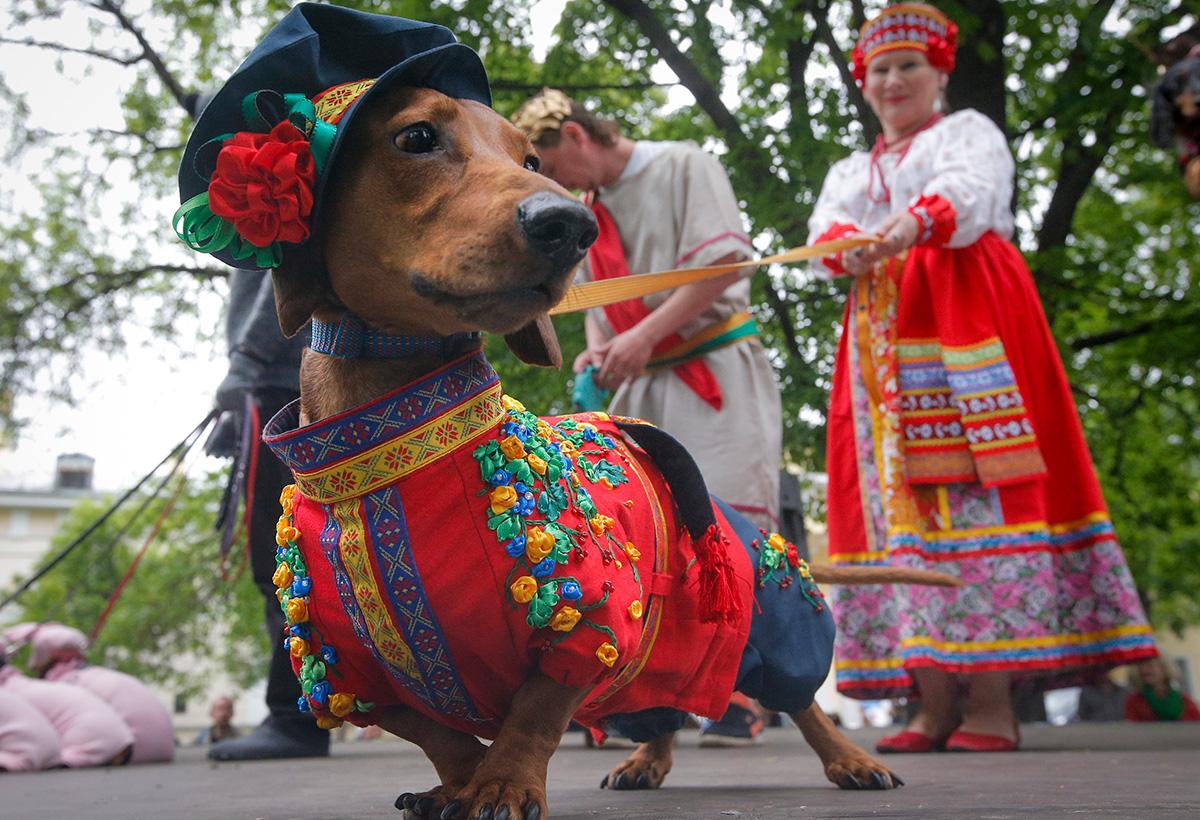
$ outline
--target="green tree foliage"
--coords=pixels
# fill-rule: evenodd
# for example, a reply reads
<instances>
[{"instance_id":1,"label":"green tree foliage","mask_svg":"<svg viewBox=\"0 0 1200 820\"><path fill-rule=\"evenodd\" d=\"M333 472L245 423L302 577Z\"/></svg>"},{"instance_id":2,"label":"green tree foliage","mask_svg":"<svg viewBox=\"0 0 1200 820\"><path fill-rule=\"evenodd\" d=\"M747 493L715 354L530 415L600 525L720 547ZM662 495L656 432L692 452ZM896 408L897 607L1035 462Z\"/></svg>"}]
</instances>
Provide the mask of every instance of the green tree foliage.
<instances>
[{"instance_id":1,"label":"green tree foliage","mask_svg":"<svg viewBox=\"0 0 1200 820\"><path fill-rule=\"evenodd\" d=\"M1195 382L1200 346L1194 285L1200 204L1187 198L1170 155L1152 147L1147 136L1148 89L1157 77L1155 53L1197 19L1186 0L936 0L962 29L958 65L947 93L951 107L976 107L1003 125L1018 161L1017 240L1029 259L1065 361L1118 530L1155 621L1173 625L1200 620L1192 591L1200 584L1197 506L1199 447ZM57 49L65 73L123 60L123 126L58 135L24 127L25 113L45 101L17 94L8 75L0 87L0 106L7 108L9 158L41 158L29 206L3 208L0 249L0 395L19 396L34 390L70 393L68 376L82 346L119 346L121 321L148 312L165 330L225 273L174 245L168 228L175 166L188 123L179 103L182 91L218 83L286 6L272 0L101 0L65 4L11 0L2 48ZM723 157L758 246L764 253L805 243L807 219L830 163L869 144L879 131L848 71L853 31L884 4L879 0L519 0L359 0L354 6L443 22L481 52L492 76L496 108L506 115L542 84L557 86L614 118L634 137L693 138ZM825 407L846 283L823 283L799 267L756 275L754 309L784 392L786 456L809 470L823 469ZM569 376L519 368L497 341L489 346L511 392L547 412L565 409ZM67 44L52 25L74 15L91 19L87 34ZM558 323L568 364L582 343L577 317ZM546 14L558 14L544 60L530 34ZM117 179L136 182L137 197L112 205Z\"/></svg>"},{"instance_id":2,"label":"green tree foliage","mask_svg":"<svg viewBox=\"0 0 1200 820\"><path fill-rule=\"evenodd\" d=\"M155 498L136 494L17 600L23 621L55 620L89 632L103 615L115 590L145 546L144 554L107 615L88 655L91 662L114 668L184 696L199 696L208 693L214 673L226 674L235 686L246 687L261 677L268 649L263 628L263 599L244 567L236 544L224 573L212 524L221 492L222 476L210 475L186 482L165 518L161 516L177 486L173 478ZM93 524L112 502L83 501L71 511L42 566Z\"/></svg>"}]
</instances>

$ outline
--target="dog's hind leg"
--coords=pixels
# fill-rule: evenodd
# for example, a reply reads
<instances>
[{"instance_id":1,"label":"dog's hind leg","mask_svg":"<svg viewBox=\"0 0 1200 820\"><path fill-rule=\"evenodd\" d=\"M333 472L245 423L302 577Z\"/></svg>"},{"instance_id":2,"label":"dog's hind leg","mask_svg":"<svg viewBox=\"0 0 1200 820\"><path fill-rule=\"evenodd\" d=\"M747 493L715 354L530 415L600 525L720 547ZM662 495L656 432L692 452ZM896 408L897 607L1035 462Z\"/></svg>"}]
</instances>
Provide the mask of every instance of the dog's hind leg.
<instances>
[{"instance_id":1,"label":"dog's hind leg","mask_svg":"<svg viewBox=\"0 0 1200 820\"><path fill-rule=\"evenodd\" d=\"M446 805L471 779L488 749L474 736L450 728L415 710L401 706L387 708L378 724L382 728L420 747L434 766L440 781L438 786L426 792L401 794L395 802L396 808L405 811L405 817L435 818L439 816Z\"/></svg>"},{"instance_id":2,"label":"dog's hind leg","mask_svg":"<svg viewBox=\"0 0 1200 820\"><path fill-rule=\"evenodd\" d=\"M672 747L676 733L672 732L660 736L640 745L626 760L604 778L600 787L621 790L657 789L661 786L672 765Z\"/></svg>"},{"instance_id":3,"label":"dog's hind leg","mask_svg":"<svg viewBox=\"0 0 1200 820\"><path fill-rule=\"evenodd\" d=\"M814 701L807 709L795 713L790 716L800 729L809 744L821 759L827 778L843 789L889 789L904 785L903 781L881 762L847 739Z\"/></svg>"}]
</instances>

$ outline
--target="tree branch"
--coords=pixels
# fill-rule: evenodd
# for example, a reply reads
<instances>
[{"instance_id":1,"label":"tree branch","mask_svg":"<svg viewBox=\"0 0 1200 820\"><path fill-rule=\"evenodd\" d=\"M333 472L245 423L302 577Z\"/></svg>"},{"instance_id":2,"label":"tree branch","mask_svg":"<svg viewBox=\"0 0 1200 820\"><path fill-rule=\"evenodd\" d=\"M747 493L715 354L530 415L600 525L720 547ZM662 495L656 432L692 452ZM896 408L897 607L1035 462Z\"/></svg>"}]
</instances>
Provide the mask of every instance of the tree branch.
<instances>
[{"instance_id":1,"label":"tree branch","mask_svg":"<svg viewBox=\"0 0 1200 820\"><path fill-rule=\"evenodd\" d=\"M160 80L180 105L186 109L184 102L186 93L159 55L151 45L142 32L124 13L118 4L112 0L96 0L94 7L115 17L123 29L135 38L143 50L143 58L150 62Z\"/></svg>"},{"instance_id":2,"label":"tree branch","mask_svg":"<svg viewBox=\"0 0 1200 820\"><path fill-rule=\"evenodd\" d=\"M1127 328L1114 329L1100 333L1071 340L1068 345L1071 349L1078 351L1101 346L1143 335L1155 330L1170 329L1181 326L1193 327L1200 319L1200 311L1194 311L1178 316L1163 316L1147 320Z\"/></svg>"},{"instance_id":3,"label":"tree branch","mask_svg":"<svg viewBox=\"0 0 1200 820\"><path fill-rule=\"evenodd\" d=\"M131 57L121 57L95 50L70 47L63 44L39 41L29 39L19 40L7 38L0 36L0 44L18 45L54 51L58 52L84 55L108 61L127 67L135 64L143 59L143 54Z\"/></svg>"},{"instance_id":4,"label":"tree branch","mask_svg":"<svg viewBox=\"0 0 1200 820\"><path fill-rule=\"evenodd\" d=\"M619 84L558 84L553 87L564 92L610 90L635 90L660 87L671 87L681 85L677 82L658 82L647 81ZM530 84L526 82L505 80L491 80L490 85L493 90L509 90L535 93L542 90L544 84Z\"/></svg>"},{"instance_id":5,"label":"tree branch","mask_svg":"<svg viewBox=\"0 0 1200 820\"><path fill-rule=\"evenodd\" d=\"M738 120L721 101L718 86L703 75L694 62L678 48L670 36L670 32L653 11L641 0L604 0L605 5L634 21L654 49L696 99L697 103L709 116L728 141L745 141L746 136Z\"/></svg>"}]
</instances>

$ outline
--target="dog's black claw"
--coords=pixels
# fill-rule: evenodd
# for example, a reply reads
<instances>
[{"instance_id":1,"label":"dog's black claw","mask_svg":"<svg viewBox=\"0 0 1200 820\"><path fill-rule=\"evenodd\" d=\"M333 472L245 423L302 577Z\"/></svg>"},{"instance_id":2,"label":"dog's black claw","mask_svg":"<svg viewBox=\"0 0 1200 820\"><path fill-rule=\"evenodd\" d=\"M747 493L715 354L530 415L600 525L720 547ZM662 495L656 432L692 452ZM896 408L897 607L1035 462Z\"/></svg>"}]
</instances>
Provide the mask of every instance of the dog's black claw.
<instances>
[{"instance_id":1,"label":"dog's black claw","mask_svg":"<svg viewBox=\"0 0 1200 820\"><path fill-rule=\"evenodd\" d=\"M540 805L536 803L528 803L523 809L525 820L540 820L541 810Z\"/></svg>"},{"instance_id":2,"label":"dog's black claw","mask_svg":"<svg viewBox=\"0 0 1200 820\"><path fill-rule=\"evenodd\" d=\"M494 808L492 803L485 803L478 811L476 815L476 820L493 820L493 812Z\"/></svg>"},{"instance_id":3,"label":"dog's black claw","mask_svg":"<svg viewBox=\"0 0 1200 820\"><path fill-rule=\"evenodd\" d=\"M872 782L871 788L887 790L891 788L891 783L889 779L882 774L876 771L872 771L870 776L871 784Z\"/></svg>"},{"instance_id":4,"label":"dog's black claw","mask_svg":"<svg viewBox=\"0 0 1200 820\"><path fill-rule=\"evenodd\" d=\"M502 805L494 812L493 820L509 820L510 814L510 808L506 805Z\"/></svg>"},{"instance_id":5,"label":"dog's black claw","mask_svg":"<svg viewBox=\"0 0 1200 820\"><path fill-rule=\"evenodd\" d=\"M413 809L421 818L430 818L434 803L434 799L428 795L417 800Z\"/></svg>"},{"instance_id":6,"label":"dog's black claw","mask_svg":"<svg viewBox=\"0 0 1200 820\"><path fill-rule=\"evenodd\" d=\"M452 800L444 807L440 815L441 820L451 820L458 811L461 806L461 801L457 800Z\"/></svg>"},{"instance_id":7,"label":"dog's black claw","mask_svg":"<svg viewBox=\"0 0 1200 820\"><path fill-rule=\"evenodd\" d=\"M894 787L900 787L905 785L905 782L898 776L893 773L889 773L891 777Z\"/></svg>"},{"instance_id":8,"label":"dog's black claw","mask_svg":"<svg viewBox=\"0 0 1200 820\"><path fill-rule=\"evenodd\" d=\"M609 784L609 776L605 775L601 782L600 787L602 789L608 788Z\"/></svg>"},{"instance_id":9,"label":"dog's black claw","mask_svg":"<svg viewBox=\"0 0 1200 820\"><path fill-rule=\"evenodd\" d=\"M395 804L395 808L399 810L410 809L415 802L416 798L415 794L411 793L403 793L397 797Z\"/></svg>"},{"instance_id":10,"label":"dog's black claw","mask_svg":"<svg viewBox=\"0 0 1200 820\"><path fill-rule=\"evenodd\" d=\"M624 773L618 773L612 780L612 788L615 790L622 790L626 789L626 777Z\"/></svg>"},{"instance_id":11,"label":"dog's black claw","mask_svg":"<svg viewBox=\"0 0 1200 820\"><path fill-rule=\"evenodd\" d=\"M634 787L636 789L650 789L650 781L648 773L641 773L635 782Z\"/></svg>"},{"instance_id":12,"label":"dog's black claw","mask_svg":"<svg viewBox=\"0 0 1200 820\"><path fill-rule=\"evenodd\" d=\"M849 790L861 790L863 787L862 783L852 774L847 773L843 782L844 783L839 784L841 788Z\"/></svg>"}]
</instances>

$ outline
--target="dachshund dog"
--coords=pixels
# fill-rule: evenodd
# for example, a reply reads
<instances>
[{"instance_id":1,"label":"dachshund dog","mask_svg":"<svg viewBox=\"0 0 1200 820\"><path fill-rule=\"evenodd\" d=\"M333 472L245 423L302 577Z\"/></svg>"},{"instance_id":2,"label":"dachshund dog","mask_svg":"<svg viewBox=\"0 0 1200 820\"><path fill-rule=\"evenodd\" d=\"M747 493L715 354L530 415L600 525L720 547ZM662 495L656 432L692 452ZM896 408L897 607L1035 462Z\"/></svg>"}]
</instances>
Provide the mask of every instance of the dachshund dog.
<instances>
[{"instance_id":1,"label":"dachshund dog","mask_svg":"<svg viewBox=\"0 0 1200 820\"><path fill-rule=\"evenodd\" d=\"M185 150L176 230L190 246L242 267L272 266L280 326L290 336L312 321L313 341L301 367L301 399L268 423L264 438L297 478L282 499L275 580L288 623L285 639L304 692L300 702L326 726L375 724L420 746L434 765L441 784L396 802L408 815L446 820L534 820L546 816L547 765L570 721L621 733L643 744L604 781L617 789L658 787L671 767L671 739L688 711L719 719L734 688L792 717L821 759L829 779L843 788L890 788L903 784L887 767L845 739L812 700L831 663L833 625L815 581L956 583L935 573L883 568L809 570L783 538L759 531L706 491L693 461L674 440L647 423L595 413L540 419L505 394L482 352L481 332L500 334L525 363L559 367L562 357L547 313L563 296L597 229L590 209L537 171L537 157L526 135L490 109L486 78L477 56L440 27L325 5L300 4L282 20L208 104Z\"/></svg>"}]
</instances>

